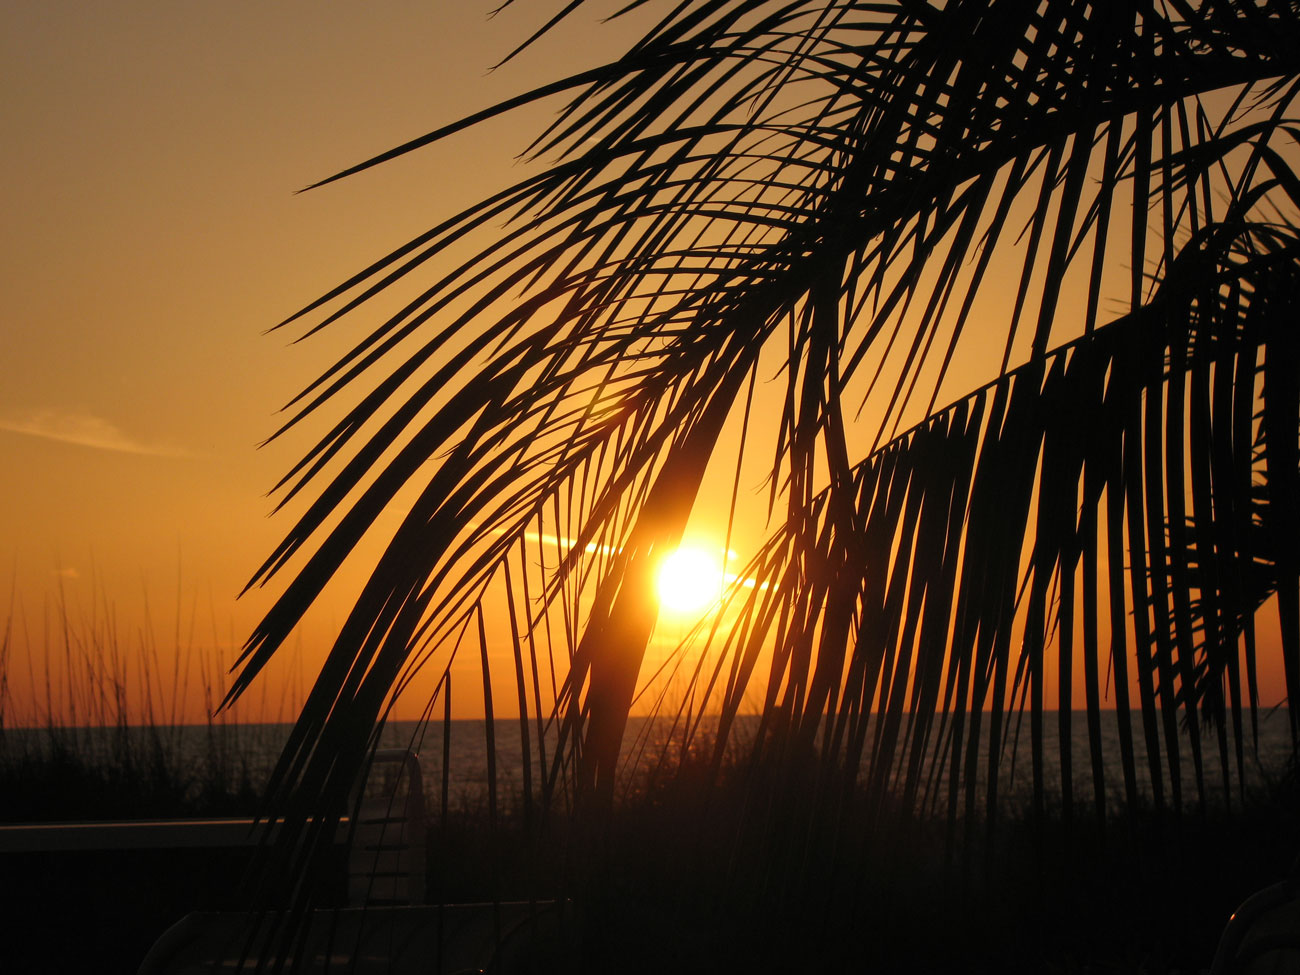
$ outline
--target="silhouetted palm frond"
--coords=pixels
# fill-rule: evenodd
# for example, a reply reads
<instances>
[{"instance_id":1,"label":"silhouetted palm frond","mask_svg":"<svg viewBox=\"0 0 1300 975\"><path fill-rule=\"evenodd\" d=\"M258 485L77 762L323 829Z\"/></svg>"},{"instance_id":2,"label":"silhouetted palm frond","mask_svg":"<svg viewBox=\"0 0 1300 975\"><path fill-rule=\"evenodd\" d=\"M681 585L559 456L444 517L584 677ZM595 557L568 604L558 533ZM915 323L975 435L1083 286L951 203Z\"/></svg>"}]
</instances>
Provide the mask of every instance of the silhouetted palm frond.
<instances>
[{"instance_id":1,"label":"silhouetted palm frond","mask_svg":"<svg viewBox=\"0 0 1300 975\"><path fill-rule=\"evenodd\" d=\"M649 583L659 558L679 540L710 464L725 430L742 426L746 455L771 455L766 513L779 527L750 573L770 585L738 593L739 621L712 634L731 670L697 670L701 694L718 687L732 715L765 654L765 729L821 748L822 760L867 766L870 790L920 802L941 759L951 809L996 803L1000 743L1013 707L1027 703L1039 802L1048 709L1059 706L1063 797L1071 799L1069 744L1075 660L1086 694L1096 802L1106 793L1097 740L1106 666L1120 712L1138 706L1140 728L1122 727L1124 782L1133 796L1140 739L1155 788L1183 800L1176 720L1231 714L1235 730L1255 700L1249 610L1258 594L1225 566L1254 559L1250 481L1267 470L1271 522L1296 538L1295 220L1300 197L1294 150L1300 71L1300 9L1292 2L1141 5L1011 0L954 3L703 0L681 4L620 59L522 96L470 121L566 91L573 99L531 149L553 163L402 246L289 319L322 316L309 332L364 314L377 294L400 294L404 303L291 403L286 429L335 409L331 429L279 485L287 502L310 488L302 515L250 584L262 584L295 559L294 577L249 641L232 695L248 685L383 512L403 517L332 648L275 775L275 795L300 813L344 800L372 732L415 665L444 669L462 642L486 644L483 614L510 617L519 707L539 721L553 713L563 735L549 777L607 796L655 614ZM1290 694L1300 681L1295 559L1272 555ZM777 374L784 403L770 429L750 409L756 383ZM347 171L354 172L458 131L454 124ZM548 656L559 677L553 694L536 679Z\"/></svg>"},{"instance_id":2,"label":"silhouetted palm frond","mask_svg":"<svg viewBox=\"0 0 1300 975\"><path fill-rule=\"evenodd\" d=\"M1294 420L1295 312L1300 286L1300 240L1291 229L1215 225L1189 242L1145 307L1010 372L922 422L851 469L847 483L826 488L771 540L749 569L768 586L734 589L740 617L781 623L732 630L727 648L736 665L725 692L725 720L733 720L769 629L778 632L763 713L770 740L806 753L817 743L826 766L859 769L866 760L872 802L900 796L908 809L939 787L955 817L963 798L969 822L982 793L988 820L996 820L1009 722L1027 702L1035 805L1044 803L1045 712L1056 710L1062 808L1072 806L1073 681L1082 679L1094 802L1102 811L1117 771L1130 804L1138 805L1140 751L1156 803L1183 803L1183 780L1190 772L1200 799L1205 791L1198 706L1219 731L1223 778L1230 774L1224 722L1230 712L1238 773L1244 769L1242 715L1258 701L1252 615L1266 597L1298 588L1294 566L1271 539L1293 538L1293 525L1259 494L1259 480L1270 487L1266 498L1294 497L1295 453L1269 449L1268 432L1295 440L1294 424L1268 424L1256 410L1255 390L1286 419ZM1102 743L1103 701L1114 702L1121 767L1107 770ZM1180 716L1190 733L1192 768L1180 756Z\"/></svg>"}]
</instances>

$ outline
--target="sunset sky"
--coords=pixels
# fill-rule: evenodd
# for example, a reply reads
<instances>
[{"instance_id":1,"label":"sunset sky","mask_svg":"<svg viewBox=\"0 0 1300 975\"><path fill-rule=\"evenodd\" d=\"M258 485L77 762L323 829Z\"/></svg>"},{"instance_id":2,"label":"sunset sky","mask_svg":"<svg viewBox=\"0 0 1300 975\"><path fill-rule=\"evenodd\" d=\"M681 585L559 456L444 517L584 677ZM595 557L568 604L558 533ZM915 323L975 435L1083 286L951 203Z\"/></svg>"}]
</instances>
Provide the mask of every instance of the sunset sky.
<instances>
[{"instance_id":1,"label":"sunset sky","mask_svg":"<svg viewBox=\"0 0 1300 975\"><path fill-rule=\"evenodd\" d=\"M372 260L526 171L513 159L561 105L545 103L335 184L300 195L295 191L364 159L521 91L612 57L641 31L653 11L604 27L595 18L622 5L598 3L515 61L489 71L560 5L518 3L489 19L492 3L400 0L368 5L295 2L168 3L152 0L89 5L57 1L11 5L1 40L4 132L3 353L0 357L0 556L12 596L8 609L10 694L17 700L40 685L46 650L58 650L58 610L130 645L156 640L166 658L179 643L232 654L278 589L235 596L292 523L265 494L306 448L319 425L257 449L278 425L276 410L356 340L350 321L298 346L292 329L265 335L273 325ZM345 599L327 599L303 626L300 661L284 661L296 680L310 671L349 607ZM763 525L734 545L747 558ZM367 566L358 561L340 591L357 583ZM203 718L197 699L185 707L190 721Z\"/></svg>"},{"instance_id":2,"label":"sunset sky","mask_svg":"<svg viewBox=\"0 0 1300 975\"><path fill-rule=\"evenodd\" d=\"M522 114L348 181L298 196L295 191L352 163L537 83L589 64L630 28L602 29L588 12L570 29L494 73L487 70L539 25L546 10L522 3L489 20L489 3L173 3L145 0L93 5L57 1L11 5L1 34L4 151L3 353L0 357L0 558L13 595L12 626L40 646L61 585L74 614L110 604L125 639L142 626L146 598L153 627L171 632L180 576L182 616L201 632L245 633L268 602L264 594L234 597L289 524L285 517L269 518L268 490L308 443L304 437L256 448L276 428L276 410L351 339L346 330L291 349L287 333L263 334L270 326L375 257L519 173L513 158L556 105ZM15 655L10 670L20 675L27 665Z\"/></svg>"}]
</instances>

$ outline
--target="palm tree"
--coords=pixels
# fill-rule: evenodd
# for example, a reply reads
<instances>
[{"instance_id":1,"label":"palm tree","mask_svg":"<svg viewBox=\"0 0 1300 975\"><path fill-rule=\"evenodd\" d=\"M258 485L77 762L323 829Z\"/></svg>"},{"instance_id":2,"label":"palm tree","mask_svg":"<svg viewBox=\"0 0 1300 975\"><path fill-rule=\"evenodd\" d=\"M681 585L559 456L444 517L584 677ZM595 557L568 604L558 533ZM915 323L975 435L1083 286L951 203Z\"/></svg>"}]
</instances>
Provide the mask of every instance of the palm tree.
<instances>
[{"instance_id":1,"label":"palm tree","mask_svg":"<svg viewBox=\"0 0 1300 975\"><path fill-rule=\"evenodd\" d=\"M377 295L399 295L400 311L378 316L354 349L290 402L283 431L332 412L327 432L278 486L286 502L310 491L302 514L249 584L261 586L296 557L292 580L247 643L232 697L247 687L383 512L402 518L341 629L280 761L272 794L295 816L331 796L340 808L373 733L418 665L445 672L453 653L482 655L490 709L487 619L508 621L526 754L549 791L566 781L598 807L611 801L626 724L657 615L650 582L661 557L679 543L709 470L730 469L732 519L755 503L742 472L759 456L771 531L731 589L688 673L696 698L720 710L719 749L749 694L761 698L760 756L817 754L826 796L835 770L849 769L872 809L929 805L995 822L1012 722L1028 716L1034 802L1074 807L1071 742L1086 737L1093 806L1102 811L1117 774L1130 804L1148 780L1157 804L1179 807L1205 792L1207 765L1240 776L1258 703L1256 608L1274 602L1288 698L1300 691L1298 405L1300 5L1291 0L1090 4L1074 0L683 0L618 60L544 86L352 167L336 180L526 104L562 95L571 99L529 149L537 170L384 256L282 324L313 321L308 333L366 315ZM1102 759L1104 703L1116 707L1119 771ZM1060 784L1046 776L1048 749L1059 749ZM1082 693L1086 727L1074 728L1071 705Z\"/></svg>"}]
</instances>

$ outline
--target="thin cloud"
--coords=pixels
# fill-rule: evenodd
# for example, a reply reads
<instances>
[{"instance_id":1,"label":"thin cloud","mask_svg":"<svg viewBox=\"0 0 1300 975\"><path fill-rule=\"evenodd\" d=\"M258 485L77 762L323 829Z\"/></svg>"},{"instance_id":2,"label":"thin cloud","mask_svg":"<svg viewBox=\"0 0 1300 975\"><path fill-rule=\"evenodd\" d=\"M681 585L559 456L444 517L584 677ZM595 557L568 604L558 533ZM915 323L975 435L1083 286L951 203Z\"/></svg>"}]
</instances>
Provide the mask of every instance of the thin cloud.
<instances>
[{"instance_id":1,"label":"thin cloud","mask_svg":"<svg viewBox=\"0 0 1300 975\"><path fill-rule=\"evenodd\" d=\"M139 455L170 457L190 456L188 451L166 445L146 443L132 438L112 423L102 418L84 414L64 413L46 410L16 416L0 417L0 430L101 450Z\"/></svg>"}]
</instances>

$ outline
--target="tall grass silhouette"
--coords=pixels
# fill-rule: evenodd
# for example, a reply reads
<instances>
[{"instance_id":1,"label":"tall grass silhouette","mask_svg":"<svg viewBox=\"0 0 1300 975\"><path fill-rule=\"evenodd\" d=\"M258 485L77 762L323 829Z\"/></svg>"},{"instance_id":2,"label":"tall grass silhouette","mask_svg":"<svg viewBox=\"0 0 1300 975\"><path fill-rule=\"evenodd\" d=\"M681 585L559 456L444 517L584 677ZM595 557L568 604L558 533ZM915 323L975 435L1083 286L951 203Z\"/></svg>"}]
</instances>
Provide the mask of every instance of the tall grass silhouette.
<instances>
[{"instance_id":1,"label":"tall grass silhouette","mask_svg":"<svg viewBox=\"0 0 1300 975\"><path fill-rule=\"evenodd\" d=\"M174 633L161 639L148 616L128 634L123 632L112 603L96 588L89 608L70 601L62 590L43 613L36 632L21 603L11 602L0 647L0 821L132 819L189 815L253 815L259 808L276 742L261 725L289 721L298 703L289 697L289 684L279 696L252 695L238 715L217 709L229 681L230 639L217 633L214 615L211 633L196 634L197 614L177 611ZM190 724L196 704L202 716L200 725ZM14 695L15 684L35 692Z\"/></svg>"}]
</instances>

